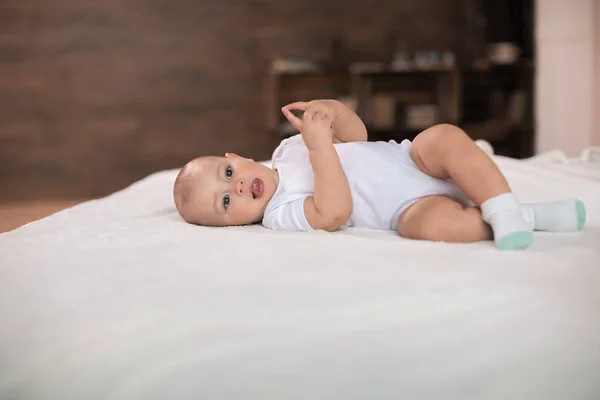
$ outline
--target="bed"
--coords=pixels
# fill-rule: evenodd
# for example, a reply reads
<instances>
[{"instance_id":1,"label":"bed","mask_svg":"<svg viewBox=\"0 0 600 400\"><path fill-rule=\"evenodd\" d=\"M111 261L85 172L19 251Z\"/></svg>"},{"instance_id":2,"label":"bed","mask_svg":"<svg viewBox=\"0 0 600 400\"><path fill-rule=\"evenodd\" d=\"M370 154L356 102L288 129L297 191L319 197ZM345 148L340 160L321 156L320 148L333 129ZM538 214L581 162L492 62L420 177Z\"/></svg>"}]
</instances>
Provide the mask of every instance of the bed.
<instances>
[{"instance_id":1,"label":"bed","mask_svg":"<svg viewBox=\"0 0 600 400\"><path fill-rule=\"evenodd\" d=\"M522 201L542 201L577 196L586 203L589 223L583 232L567 234L536 233L533 246L525 252L497 252L492 243L450 244L404 240L391 232L349 229L333 233L273 233L261 227L204 228L185 224L176 216L170 192L177 171L160 171L107 198L86 202L0 236L0 399L526 399L600 399L600 161L566 158L558 152L523 161L494 157Z\"/></svg>"}]
</instances>

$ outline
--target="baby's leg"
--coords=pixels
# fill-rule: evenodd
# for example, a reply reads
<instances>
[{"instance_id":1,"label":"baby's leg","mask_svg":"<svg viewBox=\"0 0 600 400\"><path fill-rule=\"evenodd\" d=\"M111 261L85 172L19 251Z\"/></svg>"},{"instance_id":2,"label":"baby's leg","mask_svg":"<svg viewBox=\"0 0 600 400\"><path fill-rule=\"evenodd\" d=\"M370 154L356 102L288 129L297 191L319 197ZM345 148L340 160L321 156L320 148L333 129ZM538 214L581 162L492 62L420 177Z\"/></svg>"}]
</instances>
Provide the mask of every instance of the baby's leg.
<instances>
[{"instance_id":1,"label":"baby's leg","mask_svg":"<svg viewBox=\"0 0 600 400\"><path fill-rule=\"evenodd\" d=\"M529 224L524 220L519 202L511 192L509 185L490 157L481 150L461 129L451 125L443 124L428 129L418 135L411 145L410 155L418 167L425 173L436 178L446 179L451 178L482 210L482 218L491 225L494 233L494 238L498 247L505 250L520 249L530 246L532 239L532 230Z\"/></svg>"},{"instance_id":2,"label":"baby's leg","mask_svg":"<svg viewBox=\"0 0 600 400\"><path fill-rule=\"evenodd\" d=\"M474 242L492 239L492 233L489 226L482 219L480 210L475 207L465 207L453 199L443 196L430 196L419 200L402 213L399 218L397 228L400 235L406 238L413 239L438 241L460 243Z\"/></svg>"},{"instance_id":3,"label":"baby's leg","mask_svg":"<svg viewBox=\"0 0 600 400\"><path fill-rule=\"evenodd\" d=\"M482 219L481 210L477 207L466 207L453 199L443 196L428 196L416 202L400 215L397 226L397 230L401 236L409 239L426 240L459 243L468 243L493 239L493 234L489 225ZM556 232L563 232L581 230L585 221L585 209L579 200L567 200L559 202L534 204L524 204L523 209L523 216L532 229Z\"/></svg>"}]
</instances>

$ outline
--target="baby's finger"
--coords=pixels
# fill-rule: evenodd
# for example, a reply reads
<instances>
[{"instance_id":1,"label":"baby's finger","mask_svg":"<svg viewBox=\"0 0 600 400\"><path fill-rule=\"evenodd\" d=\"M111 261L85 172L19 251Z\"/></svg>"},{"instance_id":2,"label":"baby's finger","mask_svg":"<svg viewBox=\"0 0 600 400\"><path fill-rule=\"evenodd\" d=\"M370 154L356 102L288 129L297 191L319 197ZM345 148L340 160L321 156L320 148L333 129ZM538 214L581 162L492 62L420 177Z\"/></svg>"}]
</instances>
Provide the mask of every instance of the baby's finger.
<instances>
[{"instance_id":1,"label":"baby's finger","mask_svg":"<svg viewBox=\"0 0 600 400\"><path fill-rule=\"evenodd\" d=\"M314 109L309 107L304 113L303 116L303 121L306 122L310 122L316 119L317 110Z\"/></svg>"},{"instance_id":2,"label":"baby's finger","mask_svg":"<svg viewBox=\"0 0 600 400\"><path fill-rule=\"evenodd\" d=\"M300 130L302 126L302 120L295 116L290 110L283 106L282 111L284 115L288 120L296 129Z\"/></svg>"},{"instance_id":3,"label":"baby's finger","mask_svg":"<svg viewBox=\"0 0 600 400\"><path fill-rule=\"evenodd\" d=\"M327 118L328 114L326 108L324 108L321 104L317 103L311 103L307 108L306 113L308 113L312 114L314 120L315 119L320 119Z\"/></svg>"},{"instance_id":4,"label":"baby's finger","mask_svg":"<svg viewBox=\"0 0 600 400\"><path fill-rule=\"evenodd\" d=\"M308 102L293 102L295 103L291 103L283 107L289 110L297 110L306 111L310 103Z\"/></svg>"}]
</instances>

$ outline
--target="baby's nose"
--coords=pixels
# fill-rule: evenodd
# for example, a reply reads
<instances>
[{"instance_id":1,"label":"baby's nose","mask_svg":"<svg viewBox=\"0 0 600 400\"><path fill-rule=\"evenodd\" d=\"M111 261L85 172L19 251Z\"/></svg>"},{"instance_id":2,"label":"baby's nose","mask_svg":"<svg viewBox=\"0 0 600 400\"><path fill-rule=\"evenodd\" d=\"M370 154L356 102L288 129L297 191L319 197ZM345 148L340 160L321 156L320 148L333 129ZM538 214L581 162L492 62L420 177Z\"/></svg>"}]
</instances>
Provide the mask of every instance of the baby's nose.
<instances>
[{"instance_id":1,"label":"baby's nose","mask_svg":"<svg viewBox=\"0 0 600 400\"><path fill-rule=\"evenodd\" d=\"M239 179L236 183L236 188L235 186L236 192L237 194L241 196L243 193L243 187L244 183L242 179Z\"/></svg>"}]
</instances>

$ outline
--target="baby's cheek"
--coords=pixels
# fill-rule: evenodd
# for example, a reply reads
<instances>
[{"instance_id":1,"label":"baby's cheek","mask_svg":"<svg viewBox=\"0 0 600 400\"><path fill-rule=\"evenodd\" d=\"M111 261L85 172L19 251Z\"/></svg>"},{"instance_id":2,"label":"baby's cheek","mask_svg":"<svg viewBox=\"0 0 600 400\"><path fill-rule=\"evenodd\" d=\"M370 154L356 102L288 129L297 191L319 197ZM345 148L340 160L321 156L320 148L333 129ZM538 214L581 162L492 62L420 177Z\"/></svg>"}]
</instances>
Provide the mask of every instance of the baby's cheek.
<instances>
[{"instance_id":1,"label":"baby's cheek","mask_svg":"<svg viewBox=\"0 0 600 400\"><path fill-rule=\"evenodd\" d=\"M249 201L240 201L236 210L236 218L242 221L247 222L256 218L256 215L260 212L260 208L258 204L254 204Z\"/></svg>"}]
</instances>

